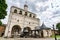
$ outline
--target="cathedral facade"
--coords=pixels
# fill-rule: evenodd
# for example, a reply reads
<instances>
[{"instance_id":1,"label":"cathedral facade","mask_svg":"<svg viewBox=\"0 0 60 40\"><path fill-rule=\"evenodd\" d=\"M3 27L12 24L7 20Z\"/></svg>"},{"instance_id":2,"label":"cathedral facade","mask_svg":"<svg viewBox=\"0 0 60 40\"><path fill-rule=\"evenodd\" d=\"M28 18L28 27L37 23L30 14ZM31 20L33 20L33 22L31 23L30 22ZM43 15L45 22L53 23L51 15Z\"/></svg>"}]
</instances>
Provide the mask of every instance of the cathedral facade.
<instances>
[{"instance_id":1,"label":"cathedral facade","mask_svg":"<svg viewBox=\"0 0 60 40\"><path fill-rule=\"evenodd\" d=\"M25 4L24 7L24 9L18 8L19 7L12 6L10 10L10 14L8 19L8 23L5 31L4 37L10 37L16 34L19 35L20 35L23 30L28 31L24 29L33 30L38 26L39 26L40 20L41 19L37 18L36 14L28 11L28 5Z\"/></svg>"}]
</instances>

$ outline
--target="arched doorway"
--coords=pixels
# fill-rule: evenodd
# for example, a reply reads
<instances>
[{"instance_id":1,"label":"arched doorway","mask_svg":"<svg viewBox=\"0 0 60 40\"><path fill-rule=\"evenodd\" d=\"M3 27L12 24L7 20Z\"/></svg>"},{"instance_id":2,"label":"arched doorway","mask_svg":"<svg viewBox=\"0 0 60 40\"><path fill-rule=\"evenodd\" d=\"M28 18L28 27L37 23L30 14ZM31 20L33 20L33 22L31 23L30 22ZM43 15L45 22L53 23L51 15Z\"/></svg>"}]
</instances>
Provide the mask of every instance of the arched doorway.
<instances>
[{"instance_id":1,"label":"arched doorway","mask_svg":"<svg viewBox=\"0 0 60 40\"><path fill-rule=\"evenodd\" d=\"M12 29L11 33L12 37L16 37L20 36L20 33L21 29L19 25L14 25L12 28Z\"/></svg>"},{"instance_id":2,"label":"arched doorway","mask_svg":"<svg viewBox=\"0 0 60 40\"><path fill-rule=\"evenodd\" d=\"M31 28L29 27L25 27L23 31L24 32L30 32Z\"/></svg>"},{"instance_id":3,"label":"arched doorway","mask_svg":"<svg viewBox=\"0 0 60 40\"><path fill-rule=\"evenodd\" d=\"M43 37L43 29L41 32L41 37Z\"/></svg>"},{"instance_id":4,"label":"arched doorway","mask_svg":"<svg viewBox=\"0 0 60 40\"><path fill-rule=\"evenodd\" d=\"M30 33L31 29L30 27L25 27L23 31L24 35L24 37L29 37L31 35L29 35L31 32Z\"/></svg>"}]
</instances>

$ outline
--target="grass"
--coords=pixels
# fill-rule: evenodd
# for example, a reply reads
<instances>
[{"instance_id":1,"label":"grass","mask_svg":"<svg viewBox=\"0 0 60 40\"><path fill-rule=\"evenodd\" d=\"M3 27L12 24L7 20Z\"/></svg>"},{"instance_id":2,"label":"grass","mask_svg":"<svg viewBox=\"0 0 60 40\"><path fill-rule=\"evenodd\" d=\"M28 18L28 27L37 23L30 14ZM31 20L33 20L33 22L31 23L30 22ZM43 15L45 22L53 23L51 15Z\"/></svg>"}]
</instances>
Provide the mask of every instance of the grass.
<instances>
[{"instance_id":1,"label":"grass","mask_svg":"<svg viewBox=\"0 0 60 40\"><path fill-rule=\"evenodd\" d=\"M57 38L60 38L60 35L56 35ZM52 38L54 38L54 35L52 35Z\"/></svg>"}]
</instances>

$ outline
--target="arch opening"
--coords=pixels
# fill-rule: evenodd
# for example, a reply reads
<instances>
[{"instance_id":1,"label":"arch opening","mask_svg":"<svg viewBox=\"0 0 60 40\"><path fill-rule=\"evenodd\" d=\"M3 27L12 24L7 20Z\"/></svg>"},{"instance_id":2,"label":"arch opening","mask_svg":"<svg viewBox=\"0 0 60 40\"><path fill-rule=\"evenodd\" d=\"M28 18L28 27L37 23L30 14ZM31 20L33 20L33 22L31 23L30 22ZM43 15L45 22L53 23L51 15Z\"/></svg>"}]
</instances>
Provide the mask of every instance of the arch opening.
<instances>
[{"instance_id":1,"label":"arch opening","mask_svg":"<svg viewBox=\"0 0 60 40\"><path fill-rule=\"evenodd\" d=\"M11 34L13 38L14 37L20 36L21 29L19 25L14 25L12 28Z\"/></svg>"},{"instance_id":2,"label":"arch opening","mask_svg":"<svg viewBox=\"0 0 60 40\"><path fill-rule=\"evenodd\" d=\"M14 13L17 13L17 10L15 8Z\"/></svg>"},{"instance_id":3,"label":"arch opening","mask_svg":"<svg viewBox=\"0 0 60 40\"><path fill-rule=\"evenodd\" d=\"M31 28L29 27L25 27L23 30L23 34L21 34L21 37L29 37L31 32Z\"/></svg>"},{"instance_id":4,"label":"arch opening","mask_svg":"<svg viewBox=\"0 0 60 40\"><path fill-rule=\"evenodd\" d=\"M29 27L25 27L23 31L24 32L30 32L31 28Z\"/></svg>"}]
</instances>

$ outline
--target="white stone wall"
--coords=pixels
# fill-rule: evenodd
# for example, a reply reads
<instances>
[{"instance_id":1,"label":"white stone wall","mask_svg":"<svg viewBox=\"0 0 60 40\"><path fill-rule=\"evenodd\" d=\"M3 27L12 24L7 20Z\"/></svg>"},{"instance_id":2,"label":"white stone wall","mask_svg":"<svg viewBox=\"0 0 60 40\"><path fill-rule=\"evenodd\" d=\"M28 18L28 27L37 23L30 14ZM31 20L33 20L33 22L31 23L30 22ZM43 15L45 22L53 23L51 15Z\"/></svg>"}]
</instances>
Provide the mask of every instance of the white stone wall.
<instances>
[{"instance_id":1,"label":"white stone wall","mask_svg":"<svg viewBox=\"0 0 60 40\"><path fill-rule=\"evenodd\" d=\"M51 37L52 34L51 29L47 29L49 30L43 30L43 33L44 37Z\"/></svg>"},{"instance_id":2,"label":"white stone wall","mask_svg":"<svg viewBox=\"0 0 60 40\"><path fill-rule=\"evenodd\" d=\"M9 14L8 24L5 32L5 36L8 36L8 37L11 36L11 32L12 28L14 25L18 25L23 29L25 27L30 27L32 30L36 28L35 27L39 25L39 20L40 19L36 18L36 14L30 13L32 12L27 11L27 16L23 15L25 14L25 10L21 9L18 8L13 6L12 8L11 6L10 16ZM22 12L22 16L20 13L19 15L20 9ZM17 13L14 13L15 8L17 11ZM29 18L29 14L32 14L32 17L30 17ZM34 19L33 17L34 15L35 17ZM19 21L18 22L18 20L19 20ZM8 34L9 35L7 35L7 34Z\"/></svg>"},{"instance_id":3,"label":"white stone wall","mask_svg":"<svg viewBox=\"0 0 60 40\"><path fill-rule=\"evenodd\" d=\"M43 36L46 37L47 37L47 31L45 30L43 30Z\"/></svg>"},{"instance_id":4,"label":"white stone wall","mask_svg":"<svg viewBox=\"0 0 60 40\"><path fill-rule=\"evenodd\" d=\"M39 19L35 18L33 18L33 14L35 17L36 15L29 12L28 11L27 16L24 16L25 12L26 11L22 10L22 15L18 14L19 12L19 9L20 10L22 9L14 8L13 6L12 10L12 14L13 12L12 18L12 22L15 22L21 25L21 24L25 27L29 26L27 27L30 27L33 31L34 27L35 27L39 25ZM16 9L18 10L18 12L17 13L13 13L14 11L13 10ZM32 14L32 17L29 17L29 14ZM16 21L19 20L19 22ZM13 19L14 19L14 20L13 21ZM29 23L30 23L30 24L29 25ZM21 27L22 27L23 26L21 26Z\"/></svg>"},{"instance_id":5,"label":"white stone wall","mask_svg":"<svg viewBox=\"0 0 60 40\"><path fill-rule=\"evenodd\" d=\"M52 31L50 30L52 29L48 30L49 34L48 36L51 37L52 35Z\"/></svg>"}]
</instances>

